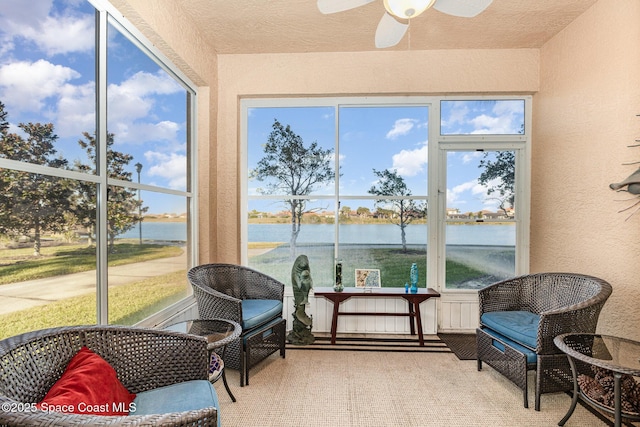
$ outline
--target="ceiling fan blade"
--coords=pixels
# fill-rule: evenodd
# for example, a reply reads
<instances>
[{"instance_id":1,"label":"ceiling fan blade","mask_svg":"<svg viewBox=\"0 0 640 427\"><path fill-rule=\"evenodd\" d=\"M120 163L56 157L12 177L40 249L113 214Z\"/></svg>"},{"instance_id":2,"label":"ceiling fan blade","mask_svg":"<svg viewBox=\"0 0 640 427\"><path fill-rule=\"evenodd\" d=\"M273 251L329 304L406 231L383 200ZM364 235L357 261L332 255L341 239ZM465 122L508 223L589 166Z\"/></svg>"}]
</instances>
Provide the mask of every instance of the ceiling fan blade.
<instances>
[{"instance_id":1,"label":"ceiling fan blade","mask_svg":"<svg viewBox=\"0 0 640 427\"><path fill-rule=\"evenodd\" d=\"M437 0L433 7L435 9L446 14L459 17L471 18L476 16L482 12L491 4L493 0Z\"/></svg>"},{"instance_id":2,"label":"ceiling fan blade","mask_svg":"<svg viewBox=\"0 0 640 427\"><path fill-rule=\"evenodd\" d=\"M359 7L375 1L376 0L318 0L317 3L318 8L322 14L330 14L344 11Z\"/></svg>"},{"instance_id":3,"label":"ceiling fan blade","mask_svg":"<svg viewBox=\"0 0 640 427\"><path fill-rule=\"evenodd\" d=\"M399 43L404 36L408 28L408 24L405 24L398 21L389 14L385 12L378 25L375 36L375 46L378 48L385 48L394 46Z\"/></svg>"}]
</instances>

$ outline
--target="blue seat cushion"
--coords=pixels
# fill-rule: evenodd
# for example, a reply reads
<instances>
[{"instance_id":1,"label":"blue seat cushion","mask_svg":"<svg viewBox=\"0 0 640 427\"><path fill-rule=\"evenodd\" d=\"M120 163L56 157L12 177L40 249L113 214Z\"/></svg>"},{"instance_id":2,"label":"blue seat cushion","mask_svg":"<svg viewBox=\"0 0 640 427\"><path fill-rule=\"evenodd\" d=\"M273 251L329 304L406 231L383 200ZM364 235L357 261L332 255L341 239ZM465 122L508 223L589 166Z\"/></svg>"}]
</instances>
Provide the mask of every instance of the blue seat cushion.
<instances>
[{"instance_id":1,"label":"blue seat cushion","mask_svg":"<svg viewBox=\"0 0 640 427\"><path fill-rule=\"evenodd\" d=\"M270 336L273 332L274 334L273 327L284 321L281 317L277 317L269 322L244 335L243 339L243 343L247 344L246 343L248 339L253 337L257 334L262 334L263 340Z\"/></svg>"},{"instance_id":2,"label":"blue seat cushion","mask_svg":"<svg viewBox=\"0 0 640 427\"><path fill-rule=\"evenodd\" d=\"M220 427L220 413L217 394L211 383L205 380L192 380L138 393L133 403L135 406L135 410L130 412L129 415L147 415L196 410L212 406L218 409L217 420L218 427ZM162 369L161 365L158 369Z\"/></svg>"},{"instance_id":3,"label":"blue seat cushion","mask_svg":"<svg viewBox=\"0 0 640 427\"><path fill-rule=\"evenodd\" d=\"M481 323L487 327L504 336L524 346L534 349L537 347L537 332L540 319L539 315L526 311L497 311L484 313L481 317Z\"/></svg>"},{"instance_id":4,"label":"blue seat cushion","mask_svg":"<svg viewBox=\"0 0 640 427\"><path fill-rule=\"evenodd\" d=\"M283 307L283 303L278 300L249 299L245 300L242 300L242 319L243 317L242 329L247 330L252 329L263 324L276 316L278 316L282 313Z\"/></svg>"},{"instance_id":5,"label":"blue seat cushion","mask_svg":"<svg viewBox=\"0 0 640 427\"><path fill-rule=\"evenodd\" d=\"M505 351L505 344L514 349L522 353L526 356L527 364L535 364L537 360L537 356L534 351L519 344L507 338L492 330L487 328L483 328L483 331L492 337L500 341L493 340L492 345L496 348L503 352Z\"/></svg>"}]
</instances>

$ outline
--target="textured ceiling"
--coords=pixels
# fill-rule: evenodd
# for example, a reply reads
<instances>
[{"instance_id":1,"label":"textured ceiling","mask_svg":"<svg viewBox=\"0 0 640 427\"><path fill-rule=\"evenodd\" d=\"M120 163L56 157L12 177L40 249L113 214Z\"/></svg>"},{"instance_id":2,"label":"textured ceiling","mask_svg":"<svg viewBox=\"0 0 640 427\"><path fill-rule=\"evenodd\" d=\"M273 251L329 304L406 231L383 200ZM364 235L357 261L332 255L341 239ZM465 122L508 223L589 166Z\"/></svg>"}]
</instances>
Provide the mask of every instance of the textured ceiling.
<instances>
[{"instance_id":1,"label":"textured ceiling","mask_svg":"<svg viewBox=\"0 0 640 427\"><path fill-rule=\"evenodd\" d=\"M377 50L374 45L374 35L379 21L384 12L383 0L379 0L352 10L324 16L320 13L314 0L176 0L219 54L244 53L343 52ZM495 0L486 10L475 18L460 18L449 16L431 8L410 22L408 33L397 46L386 50L478 49L538 48L594 4L598 0Z\"/></svg>"}]
</instances>

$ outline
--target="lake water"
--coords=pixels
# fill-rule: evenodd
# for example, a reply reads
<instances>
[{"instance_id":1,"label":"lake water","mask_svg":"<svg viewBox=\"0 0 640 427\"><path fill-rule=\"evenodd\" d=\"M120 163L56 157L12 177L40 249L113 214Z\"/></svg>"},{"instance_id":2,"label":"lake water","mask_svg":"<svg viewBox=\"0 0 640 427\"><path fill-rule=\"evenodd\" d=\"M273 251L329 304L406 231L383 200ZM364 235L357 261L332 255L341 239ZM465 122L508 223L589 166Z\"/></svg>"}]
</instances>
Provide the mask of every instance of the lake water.
<instances>
[{"instance_id":1,"label":"lake water","mask_svg":"<svg viewBox=\"0 0 640 427\"><path fill-rule=\"evenodd\" d=\"M516 232L515 224L481 224L459 225L446 225L447 245L492 245L515 246ZM400 228L392 224L350 224L340 226L340 243L389 244L401 244ZM152 240L186 241L187 229L186 222L146 222L142 221L142 239ZM291 228L289 224L248 224L248 242L289 242ZM298 239L298 243L333 243L335 230L332 224L303 224ZM407 244L425 244L427 240L427 229L425 224L409 224L406 229ZM120 238L139 238L138 224L133 229L117 237Z\"/></svg>"},{"instance_id":2,"label":"lake water","mask_svg":"<svg viewBox=\"0 0 640 427\"><path fill-rule=\"evenodd\" d=\"M132 229L118 236L118 238L137 239L140 237L139 226L141 225L142 229L142 238L145 240L155 240L178 241L186 242L187 230L187 226L185 222L143 222L140 224L136 224Z\"/></svg>"},{"instance_id":3,"label":"lake water","mask_svg":"<svg viewBox=\"0 0 640 427\"><path fill-rule=\"evenodd\" d=\"M515 246L516 229L515 225L496 224L488 225L481 224L463 225L446 225L447 245L490 245ZM351 224L339 226L340 243L389 244L402 244L399 226L391 224ZM289 242L291 226L287 224L249 224L248 237L249 242ZM333 243L335 234L334 225L328 224L315 225L303 223L297 241L299 243ZM427 228L425 224L410 224L405 228L407 244L425 244L427 240Z\"/></svg>"}]
</instances>

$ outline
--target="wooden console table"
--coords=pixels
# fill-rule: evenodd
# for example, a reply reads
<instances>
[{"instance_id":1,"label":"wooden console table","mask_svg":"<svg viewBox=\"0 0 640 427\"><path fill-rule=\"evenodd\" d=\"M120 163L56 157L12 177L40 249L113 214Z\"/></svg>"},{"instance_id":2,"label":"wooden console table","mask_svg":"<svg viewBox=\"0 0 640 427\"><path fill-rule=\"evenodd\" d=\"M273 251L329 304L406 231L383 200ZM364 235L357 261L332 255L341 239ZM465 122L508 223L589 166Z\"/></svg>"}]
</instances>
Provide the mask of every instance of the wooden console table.
<instances>
[{"instance_id":1,"label":"wooden console table","mask_svg":"<svg viewBox=\"0 0 640 427\"><path fill-rule=\"evenodd\" d=\"M410 319L410 326L411 334L415 336L416 330L414 323L414 318L418 334L420 346L424 346L423 332L419 304L432 297L440 297L440 294L431 288L419 288L417 293L405 293L405 288L376 288L369 290L349 287L340 292L336 292L330 287L313 288L315 296L321 296L329 300L333 303L333 313L331 331L331 345L336 343L337 321L339 315L378 316L408 316ZM408 313L373 312L343 312L339 311L340 303L353 297L364 298L390 298L397 297L405 299L408 303Z\"/></svg>"}]
</instances>

